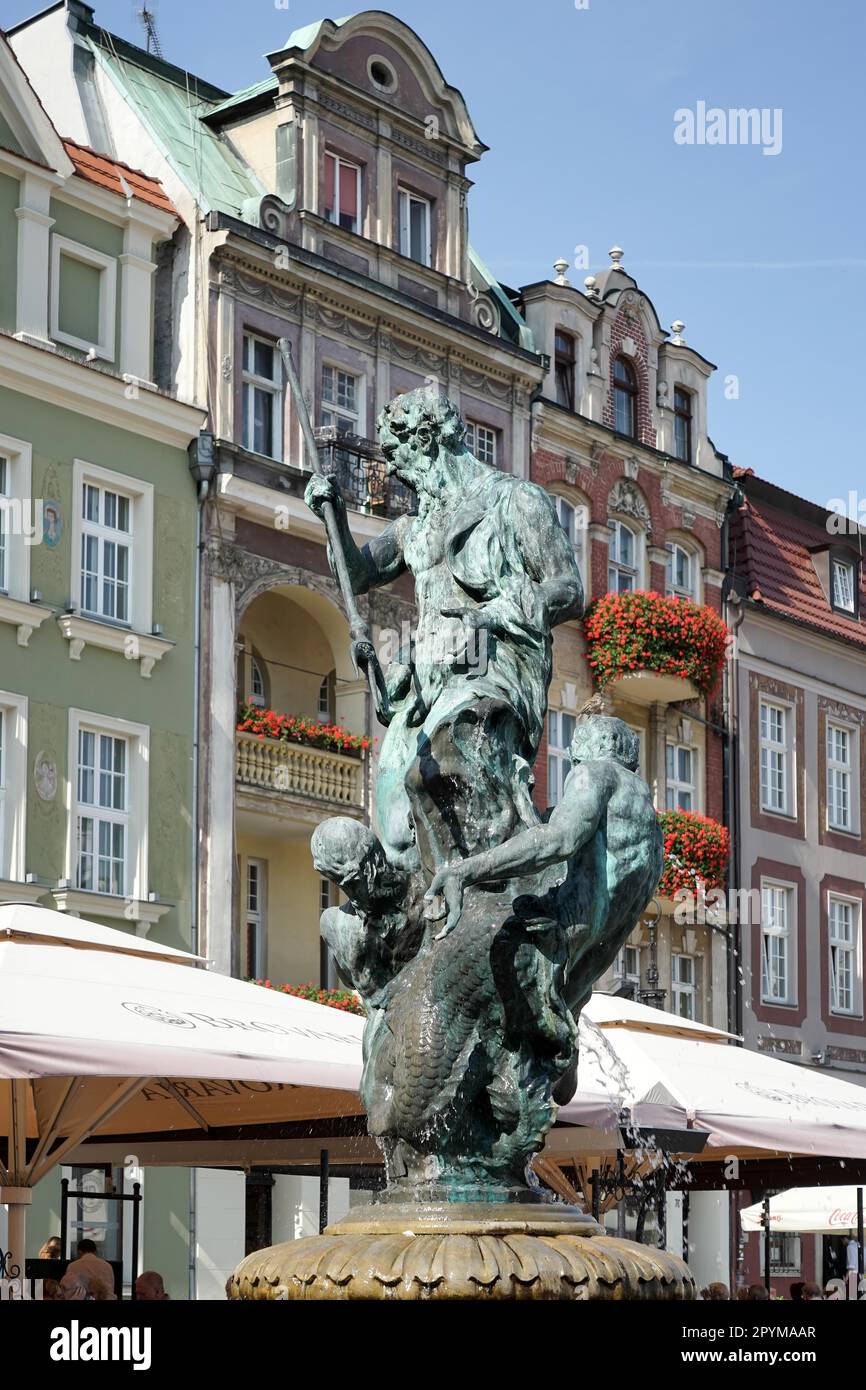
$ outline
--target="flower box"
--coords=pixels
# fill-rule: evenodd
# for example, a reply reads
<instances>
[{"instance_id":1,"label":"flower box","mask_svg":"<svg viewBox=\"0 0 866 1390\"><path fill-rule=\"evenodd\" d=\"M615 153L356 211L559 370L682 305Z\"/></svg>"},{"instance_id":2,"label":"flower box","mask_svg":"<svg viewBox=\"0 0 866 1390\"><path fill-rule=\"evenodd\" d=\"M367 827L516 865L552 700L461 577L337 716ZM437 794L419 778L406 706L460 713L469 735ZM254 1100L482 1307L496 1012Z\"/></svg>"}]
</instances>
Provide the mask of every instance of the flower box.
<instances>
[{"instance_id":1,"label":"flower box","mask_svg":"<svg viewBox=\"0 0 866 1390\"><path fill-rule=\"evenodd\" d=\"M728 632L723 620L710 608L679 597L645 591L606 594L589 606L584 622L588 662L598 688L619 680L628 680L635 689L631 692L640 699L639 684L643 680L647 700L679 700L709 695L719 679L726 655Z\"/></svg>"},{"instance_id":2,"label":"flower box","mask_svg":"<svg viewBox=\"0 0 866 1390\"><path fill-rule=\"evenodd\" d=\"M343 726L332 723L323 724L306 716L287 715L251 704L242 704L238 710L237 732L247 732L264 739L303 744L316 748L342 753L351 756L362 757L371 747L371 739L365 736L352 733Z\"/></svg>"},{"instance_id":3,"label":"flower box","mask_svg":"<svg viewBox=\"0 0 866 1390\"><path fill-rule=\"evenodd\" d=\"M730 853L730 837L728 829L715 820L695 812L683 811L668 811L658 813L664 836L664 867L658 890L661 896L673 900L678 890L685 890L690 893L707 893L724 885Z\"/></svg>"},{"instance_id":4,"label":"flower box","mask_svg":"<svg viewBox=\"0 0 866 1390\"><path fill-rule=\"evenodd\" d=\"M363 1003L355 991L348 989L322 989L311 984L301 985L292 985L284 983L274 984L269 980L252 980L251 983L289 995L325 1005L343 1012L353 1013L364 1018L366 1013Z\"/></svg>"}]
</instances>

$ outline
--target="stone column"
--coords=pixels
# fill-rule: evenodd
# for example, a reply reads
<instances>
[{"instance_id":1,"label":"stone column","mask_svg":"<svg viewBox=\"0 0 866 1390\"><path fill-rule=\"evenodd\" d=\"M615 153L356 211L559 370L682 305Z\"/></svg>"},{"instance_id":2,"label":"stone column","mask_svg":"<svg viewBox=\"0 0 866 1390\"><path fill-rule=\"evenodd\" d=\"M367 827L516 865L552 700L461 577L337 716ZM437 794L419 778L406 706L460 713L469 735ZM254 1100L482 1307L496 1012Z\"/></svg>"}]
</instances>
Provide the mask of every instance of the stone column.
<instances>
[{"instance_id":1,"label":"stone column","mask_svg":"<svg viewBox=\"0 0 866 1390\"><path fill-rule=\"evenodd\" d=\"M200 914L199 952L213 961L213 969L228 975L232 973L235 845L235 765L236 693L235 648L237 628L234 575L221 547L217 545L209 549L206 573L206 610L204 616L204 636L202 700L202 748L203 794L201 803Z\"/></svg>"},{"instance_id":2,"label":"stone column","mask_svg":"<svg viewBox=\"0 0 866 1390\"><path fill-rule=\"evenodd\" d=\"M119 259L121 268L120 364L121 373L132 377L149 386L153 386L153 356L152 333L157 330L153 322L152 304L153 300L152 279L157 264L152 260L152 231L131 220L125 227L123 252Z\"/></svg>"},{"instance_id":3,"label":"stone column","mask_svg":"<svg viewBox=\"0 0 866 1390\"><path fill-rule=\"evenodd\" d=\"M15 337L55 350L50 339L48 308L50 273L50 229L55 224L49 213L52 185L50 181L28 171L21 180L21 204L15 209L18 222L16 323Z\"/></svg>"}]
</instances>

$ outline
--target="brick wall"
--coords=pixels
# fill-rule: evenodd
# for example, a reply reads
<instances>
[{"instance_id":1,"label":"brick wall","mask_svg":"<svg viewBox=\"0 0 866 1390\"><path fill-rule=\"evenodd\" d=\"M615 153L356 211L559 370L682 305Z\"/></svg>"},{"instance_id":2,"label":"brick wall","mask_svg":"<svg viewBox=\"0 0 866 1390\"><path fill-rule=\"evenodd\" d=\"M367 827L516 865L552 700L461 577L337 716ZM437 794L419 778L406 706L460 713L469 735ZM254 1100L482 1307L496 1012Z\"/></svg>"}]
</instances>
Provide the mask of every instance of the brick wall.
<instances>
[{"instance_id":1,"label":"brick wall","mask_svg":"<svg viewBox=\"0 0 866 1390\"><path fill-rule=\"evenodd\" d=\"M639 314L630 314L626 307L621 307L618 312L611 331L610 348L611 373L603 419L604 423L610 427L614 427L613 383L612 364L621 353L628 358L636 372L638 387L637 412L637 437L642 443L656 447L656 433L652 421L652 403L649 396L649 376L647 344L642 320ZM622 347L623 339L631 339L635 348L626 354Z\"/></svg>"}]
</instances>

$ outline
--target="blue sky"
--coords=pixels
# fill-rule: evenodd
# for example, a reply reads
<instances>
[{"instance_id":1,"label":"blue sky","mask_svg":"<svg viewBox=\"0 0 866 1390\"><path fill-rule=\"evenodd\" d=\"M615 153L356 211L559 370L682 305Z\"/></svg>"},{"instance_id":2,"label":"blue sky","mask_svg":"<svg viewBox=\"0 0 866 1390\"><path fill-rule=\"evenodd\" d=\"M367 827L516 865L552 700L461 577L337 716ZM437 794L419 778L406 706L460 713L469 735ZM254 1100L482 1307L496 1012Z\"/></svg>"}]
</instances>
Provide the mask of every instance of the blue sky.
<instances>
[{"instance_id":1,"label":"blue sky","mask_svg":"<svg viewBox=\"0 0 866 1390\"><path fill-rule=\"evenodd\" d=\"M470 210L473 242L493 270L511 286L552 275L553 261L588 246L591 269L603 266L614 243L625 248L624 264L653 300L663 325L685 320L686 340L719 366L710 386L710 429L716 445L734 461L823 504L856 488L866 496L863 435L864 361L862 319L865 273L863 54L866 49L866 6L859 0L577 0L535 0L529 4L508 0L387 0L384 5L416 29L436 55L447 79L462 90L488 153L475 168ZM155 5L165 57L233 91L268 74L263 54L282 46L292 29L328 13L312 0L185 0ZM681 145L674 142L675 111L708 107L782 109L781 152L770 157L755 145ZM95 0L96 21L129 38L140 36L133 0ZM8 25L33 12L39 0L0 0L0 23ZM737 377L739 398L725 399L724 378ZM571 270L572 281L580 285L587 270Z\"/></svg>"}]
</instances>

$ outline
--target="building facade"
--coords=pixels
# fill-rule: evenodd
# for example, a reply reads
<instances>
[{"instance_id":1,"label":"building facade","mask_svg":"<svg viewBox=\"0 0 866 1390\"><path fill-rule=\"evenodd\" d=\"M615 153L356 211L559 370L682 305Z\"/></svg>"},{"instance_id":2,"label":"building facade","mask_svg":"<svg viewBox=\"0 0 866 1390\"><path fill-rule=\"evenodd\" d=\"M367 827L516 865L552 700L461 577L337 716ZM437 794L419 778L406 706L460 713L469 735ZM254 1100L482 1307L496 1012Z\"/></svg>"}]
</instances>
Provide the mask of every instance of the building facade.
<instances>
[{"instance_id":1,"label":"building facade","mask_svg":"<svg viewBox=\"0 0 866 1390\"><path fill-rule=\"evenodd\" d=\"M178 227L177 213L158 181L58 136L7 42L0 35L0 901L52 907L189 948L195 932L195 625L197 504L186 455L203 421L203 412L156 389L153 378L153 276L157 258ZM31 1226L36 1249L58 1225L59 1172L37 1189ZM186 1209L185 1178L167 1174L152 1180L154 1199ZM167 1261L159 1220L144 1229L154 1257Z\"/></svg>"},{"instance_id":2,"label":"building facade","mask_svg":"<svg viewBox=\"0 0 866 1390\"><path fill-rule=\"evenodd\" d=\"M102 149L157 178L180 216L155 257L153 379L162 391L205 403L207 424L190 457L201 506L197 917L200 950L224 972L291 983L336 984L317 926L331 890L316 874L307 849L312 828L327 815L373 816L376 726L365 684L351 667L346 613L330 571L321 526L302 503L310 466L277 344L289 340L323 468L338 477L359 542L376 535L413 500L385 477L375 438L375 417L394 395L419 386L447 393L467 421L469 446L480 459L548 488L575 546L588 600L646 592L651 604L674 596L720 614L725 514L732 491L729 467L707 435L706 383L713 365L684 341L681 323L666 331L615 247L609 268L577 289L558 262L555 278L513 290L499 284L469 241L472 176L485 151L463 98L445 79L433 55L407 24L378 10L294 31L255 86L231 95L100 28L89 5L69 0L14 28L10 38L51 118L79 144ZM599 699L633 726L659 810L724 819L726 781L721 684L707 692L647 659L605 683ZM707 1022L727 1023L726 938L703 924L679 926L671 899L661 898L602 984ZM230 1173L194 1178L188 1253L199 1296L218 1296L250 1230L260 1231L263 1187ZM574 718L598 686L580 623L557 629L547 731L534 772L536 803L542 814L559 799ZM391 656L412 636L412 585L402 579L360 601L376 643ZM315 1180L281 1172L265 1195L273 1237L308 1232L315 1217ZM312 737L288 737L287 719L318 726ZM340 1204L351 1199L343 1183L333 1191Z\"/></svg>"},{"instance_id":3,"label":"building facade","mask_svg":"<svg viewBox=\"0 0 866 1390\"><path fill-rule=\"evenodd\" d=\"M736 474L742 501L731 523L729 622L735 637L735 721L739 747L737 915L738 951L743 973L741 1028L748 1046L861 1085L866 1083L866 1017L863 994L863 919L866 890L866 828L863 821L866 759L866 591L862 570L862 533L856 524L742 470ZM820 1239L791 1237L772 1251L778 1280L822 1277ZM750 1236L745 1260L758 1273L760 1236Z\"/></svg>"}]
</instances>

